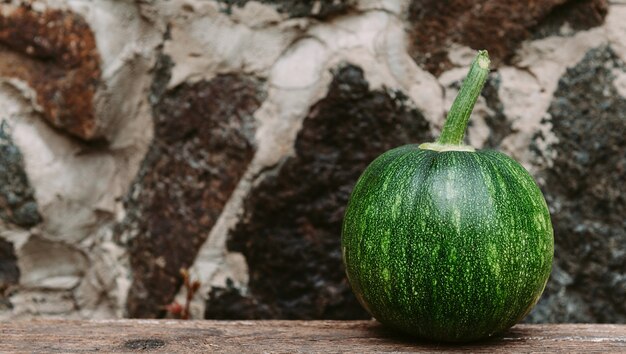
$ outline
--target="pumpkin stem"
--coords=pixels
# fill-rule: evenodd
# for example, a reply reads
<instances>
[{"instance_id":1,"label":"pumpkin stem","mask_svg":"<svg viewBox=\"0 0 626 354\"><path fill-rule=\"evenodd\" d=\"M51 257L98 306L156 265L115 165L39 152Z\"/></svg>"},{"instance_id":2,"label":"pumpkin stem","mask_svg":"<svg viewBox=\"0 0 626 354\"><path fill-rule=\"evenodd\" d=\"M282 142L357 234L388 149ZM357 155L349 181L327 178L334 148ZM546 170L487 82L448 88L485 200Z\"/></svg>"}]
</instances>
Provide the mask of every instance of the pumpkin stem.
<instances>
[{"instance_id":1,"label":"pumpkin stem","mask_svg":"<svg viewBox=\"0 0 626 354\"><path fill-rule=\"evenodd\" d=\"M480 50L472 63L468 74L463 82L460 90L452 105L447 117L442 131L437 143L443 145L461 145L471 113L489 74L489 66L490 62L488 54L486 50Z\"/></svg>"}]
</instances>

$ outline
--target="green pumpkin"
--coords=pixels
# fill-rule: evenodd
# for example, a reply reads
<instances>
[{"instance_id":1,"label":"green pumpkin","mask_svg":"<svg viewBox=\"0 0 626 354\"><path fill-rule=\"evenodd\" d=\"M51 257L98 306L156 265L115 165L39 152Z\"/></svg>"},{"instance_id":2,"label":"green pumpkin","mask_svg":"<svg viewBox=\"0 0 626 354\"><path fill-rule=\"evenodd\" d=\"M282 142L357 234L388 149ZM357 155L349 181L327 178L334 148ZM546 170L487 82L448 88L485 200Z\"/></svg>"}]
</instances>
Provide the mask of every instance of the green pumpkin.
<instances>
[{"instance_id":1,"label":"green pumpkin","mask_svg":"<svg viewBox=\"0 0 626 354\"><path fill-rule=\"evenodd\" d=\"M538 301L550 274L553 256L553 231L545 199L530 174L518 163L504 154L492 150L478 151L461 143L471 112L488 74L489 59L486 52L481 51L475 60L445 123L441 136L436 143L402 146L384 153L369 165L357 182L347 207L342 230L342 252L349 282L360 303L381 323L414 336L439 341L469 341L485 338L504 331L522 319Z\"/></svg>"}]
</instances>

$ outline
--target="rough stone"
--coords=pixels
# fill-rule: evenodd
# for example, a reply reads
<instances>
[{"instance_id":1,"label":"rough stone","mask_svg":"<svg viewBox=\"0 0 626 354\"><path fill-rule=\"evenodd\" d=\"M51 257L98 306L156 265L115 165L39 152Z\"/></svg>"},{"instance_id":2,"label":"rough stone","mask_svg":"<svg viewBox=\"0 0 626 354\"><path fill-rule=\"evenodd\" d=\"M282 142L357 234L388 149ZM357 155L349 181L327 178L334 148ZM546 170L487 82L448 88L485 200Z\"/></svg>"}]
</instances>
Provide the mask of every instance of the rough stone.
<instances>
[{"instance_id":1,"label":"rough stone","mask_svg":"<svg viewBox=\"0 0 626 354\"><path fill-rule=\"evenodd\" d=\"M17 265L17 259L14 250L13 245L9 242L0 239L0 311L11 305L6 299L6 295L5 293L9 286L19 283L20 271Z\"/></svg>"},{"instance_id":2,"label":"rough stone","mask_svg":"<svg viewBox=\"0 0 626 354\"><path fill-rule=\"evenodd\" d=\"M27 317L38 316L50 318L71 319L78 319L75 315L76 305L75 300L71 291L43 290L37 289L35 290L22 290L16 293L11 296L11 302L14 308L13 311L15 317L29 318Z\"/></svg>"},{"instance_id":3,"label":"rough stone","mask_svg":"<svg viewBox=\"0 0 626 354\"><path fill-rule=\"evenodd\" d=\"M265 303L260 303L256 298L242 295L241 290L234 286L233 282L228 279L225 287L213 287L209 294L209 306L206 307L204 316L205 318L230 319L269 319L274 318L274 312L270 305Z\"/></svg>"},{"instance_id":4,"label":"rough stone","mask_svg":"<svg viewBox=\"0 0 626 354\"><path fill-rule=\"evenodd\" d=\"M580 13L585 13L587 8L595 9L592 17L586 18L584 23L571 27L575 29L582 29L601 24L606 14L606 0L553 0L526 2L507 0L484 0L480 1L464 0L456 0L443 2L438 0L414 0L409 8L411 55L417 63L436 75L452 66L447 54L451 44L463 44L475 49L488 49L494 66L511 59L516 49L523 40L531 37L534 30L539 28L541 33L548 32L549 25L542 27L542 23L545 19L552 25L568 21L576 23Z\"/></svg>"},{"instance_id":5,"label":"rough stone","mask_svg":"<svg viewBox=\"0 0 626 354\"><path fill-rule=\"evenodd\" d=\"M0 12L0 76L16 78L27 82L35 91L37 104L41 107L45 119L55 127L74 136L87 140L100 138L99 129L94 111L94 97L101 76L100 63L94 36L88 24L78 15L69 11L53 10L37 11L29 5L21 5L5 14Z\"/></svg>"},{"instance_id":6,"label":"rough stone","mask_svg":"<svg viewBox=\"0 0 626 354\"><path fill-rule=\"evenodd\" d=\"M553 35L565 36L572 35L577 31L586 30L600 25L603 23L608 11L608 0L574 0L555 7L532 31L531 39L538 39Z\"/></svg>"},{"instance_id":7,"label":"rough stone","mask_svg":"<svg viewBox=\"0 0 626 354\"><path fill-rule=\"evenodd\" d=\"M327 96L312 106L296 139L294 156L288 158L274 169L264 172L262 180L250 193L244 203L244 215L226 242L229 250L243 253L248 263L250 274L247 294L233 289L214 289L207 305L206 318L260 318L311 319L315 318L344 319L367 318L367 314L356 301L345 278L340 249L341 224L346 203L355 182L360 174L373 159L383 152L398 145L432 140L429 124L419 111L410 107L403 93L386 90L370 90L360 67L345 65L335 71Z\"/></svg>"},{"instance_id":8,"label":"rough stone","mask_svg":"<svg viewBox=\"0 0 626 354\"><path fill-rule=\"evenodd\" d=\"M38 236L32 235L24 244L16 250L21 275L20 278L20 283L24 288L37 289L49 289L68 290L74 288L80 281L89 263L88 256L81 250L77 247L64 243L51 241Z\"/></svg>"},{"instance_id":9,"label":"rough stone","mask_svg":"<svg viewBox=\"0 0 626 354\"><path fill-rule=\"evenodd\" d=\"M155 125L154 140L140 169L139 173L124 202L125 207L128 212L125 220L118 228L118 234L130 235L130 258L133 280L128 299L128 313L134 317L157 317L164 314L163 306L171 302L182 282L179 270L190 266L225 204L245 171L254 153L254 139L255 123L252 114L259 106L264 96L259 80L235 75L221 75L209 81L201 81L192 85L185 84L159 95L156 91L157 102L153 105ZM156 82L168 82L157 78Z\"/></svg>"},{"instance_id":10,"label":"rough stone","mask_svg":"<svg viewBox=\"0 0 626 354\"><path fill-rule=\"evenodd\" d=\"M293 18L298 17L311 17L323 19L345 13L350 9L356 5L356 0L318 1L280 0L255 0L262 3L274 6L279 13L284 13ZM233 6L242 7L251 0L217 0L225 6L224 12L230 13Z\"/></svg>"},{"instance_id":11,"label":"rough stone","mask_svg":"<svg viewBox=\"0 0 626 354\"><path fill-rule=\"evenodd\" d=\"M544 296L528 320L532 322L565 322L578 321L626 323L626 221L626 134L626 99L618 94L614 86L615 72L625 72L626 66L609 47L603 46L588 52L584 59L561 78L553 101L548 111L554 134L558 137L558 142L550 147L557 152L553 167L544 171L541 176L545 181L544 191L551 210L555 236L555 269Z\"/></svg>"},{"instance_id":12,"label":"rough stone","mask_svg":"<svg viewBox=\"0 0 626 354\"><path fill-rule=\"evenodd\" d=\"M24 162L20 149L14 144L7 125L3 120L0 124L0 217L3 221L24 227L33 227L41 221L41 216L38 211L37 204L34 195L34 191L30 184L28 177L24 169Z\"/></svg>"},{"instance_id":13,"label":"rough stone","mask_svg":"<svg viewBox=\"0 0 626 354\"><path fill-rule=\"evenodd\" d=\"M272 11L271 7L254 2L255 6L238 9L237 15L230 16L221 12L218 5L213 2L195 2L191 9L186 9L185 2L160 2L174 6L181 15L173 18L169 30L169 38L163 42L163 54L169 56L176 65L172 69L168 89L186 82L193 82L212 79L216 74L234 72L252 74L261 77L267 77L269 70L287 49L303 33L298 23L303 21L282 22L256 26L251 18L262 20L263 15L254 9L260 7ZM187 13L192 10L193 16Z\"/></svg>"}]
</instances>

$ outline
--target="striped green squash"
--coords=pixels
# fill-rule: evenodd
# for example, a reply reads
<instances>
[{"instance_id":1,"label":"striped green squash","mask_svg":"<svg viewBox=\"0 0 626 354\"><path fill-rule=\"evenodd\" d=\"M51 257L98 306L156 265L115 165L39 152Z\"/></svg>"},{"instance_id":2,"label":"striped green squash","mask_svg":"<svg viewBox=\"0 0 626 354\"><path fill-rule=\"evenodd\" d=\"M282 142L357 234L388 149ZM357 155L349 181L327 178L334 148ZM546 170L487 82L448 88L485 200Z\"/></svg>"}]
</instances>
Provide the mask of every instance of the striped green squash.
<instances>
[{"instance_id":1,"label":"striped green squash","mask_svg":"<svg viewBox=\"0 0 626 354\"><path fill-rule=\"evenodd\" d=\"M553 255L553 233L549 214L544 197L529 173L516 161L497 151L477 151L461 143L470 114L488 74L489 59L486 52L481 51L475 60L445 123L441 136L436 143L403 146L386 152L371 163L359 179L351 195L344 219L342 234L342 250L348 278L354 292L363 306L381 323L414 336L439 341L469 341L484 338L504 331L522 319L538 301L550 274Z\"/></svg>"}]
</instances>

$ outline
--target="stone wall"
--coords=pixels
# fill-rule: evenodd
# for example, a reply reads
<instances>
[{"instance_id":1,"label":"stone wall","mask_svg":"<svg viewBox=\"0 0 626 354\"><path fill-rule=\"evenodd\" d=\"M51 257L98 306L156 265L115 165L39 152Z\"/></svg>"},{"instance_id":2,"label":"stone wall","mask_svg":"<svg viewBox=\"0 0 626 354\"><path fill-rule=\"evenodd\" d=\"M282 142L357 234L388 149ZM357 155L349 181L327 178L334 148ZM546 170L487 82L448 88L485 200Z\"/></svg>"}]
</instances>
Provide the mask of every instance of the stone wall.
<instances>
[{"instance_id":1,"label":"stone wall","mask_svg":"<svg viewBox=\"0 0 626 354\"><path fill-rule=\"evenodd\" d=\"M173 301L183 303L187 292L179 268L190 268L191 278L201 284L190 306L193 318L367 319L344 278L339 247L341 218L352 186L365 166L381 152L401 144L431 141L437 134L476 49L489 49L494 67L471 121L466 141L478 148L496 148L518 159L536 178L546 196L553 218L556 245L554 269L545 294L527 322L626 322L626 21L626 3L603 0L512 1L508 0L398 0L283 1L209 0L142 1L10 0L0 2L0 319L41 316L79 318L166 317Z\"/></svg>"}]
</instances>

